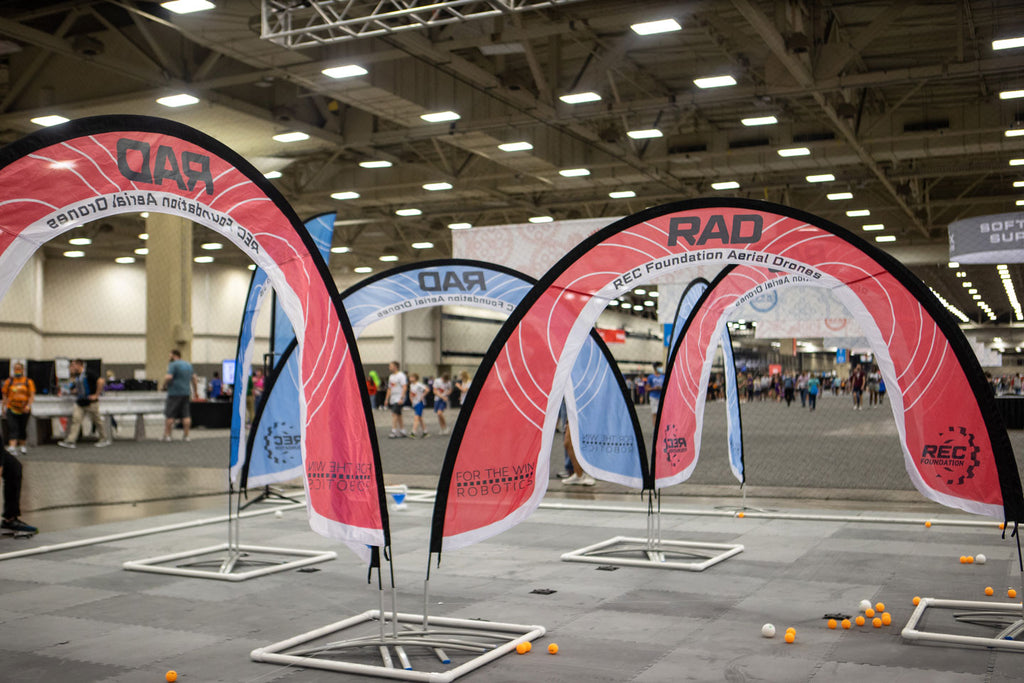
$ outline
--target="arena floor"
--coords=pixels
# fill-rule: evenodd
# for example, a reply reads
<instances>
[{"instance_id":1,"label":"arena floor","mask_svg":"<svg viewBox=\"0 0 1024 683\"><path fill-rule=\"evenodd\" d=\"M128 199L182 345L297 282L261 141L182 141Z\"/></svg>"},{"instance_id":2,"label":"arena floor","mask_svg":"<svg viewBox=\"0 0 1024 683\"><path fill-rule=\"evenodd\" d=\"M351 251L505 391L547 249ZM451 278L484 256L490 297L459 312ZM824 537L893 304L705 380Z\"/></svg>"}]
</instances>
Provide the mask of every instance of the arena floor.
<instances>
[{"instance_id":1,"label":"arena floor","mask_svg":"<svg viewBox=\"0 0 1024 683\"><path fill-rule=\"evenodd\" d=\"M466 681L987 681L1020 680L1021 653L911 643L899 637L916 596L1005 602L1008 587L1022 588L1015 544L990 521L936 506L910 488L887 407L853 412L847 399L826 397L815 413L775 403L745 405L748 495L744 501L725 461L722 405L710 406L704 437L705 453L692 481L665 492L661 525L664 540L742 544L745 551L701 572L563 562L561 554L617 536L644 536L647 508L636 493L603 482L592 488L564 487L553 478L544 504L528 520L496 538L445 555L431 570L429 604L432 615L538 625L548 630L527 655L510 654L465 677ZM302 506L254 505L240 526L241 543L338 552L334 561L236 583L125 571L121 563L225 542L227 434L197 431L191 443L117 440L109 449L38 447L25 456L24 518L43 530L34 539L0 539L0 679L16 681L159 681L172 668L182 681L372 681L356 675L252 662L249 651L378 607L377 584L367 585L365 566L348 548L310 532ZM390 513L399 612L421 612L431 505L427 501L443 456L444 438L387 440L387 415L377 415L386 480L423 491ZM825 614L856 616L862 599L885 603L893 624L828 630ZM948 611L930 611L925 628L986 636L993 629L956 622ZM84 545L87 539L187 523L189 527ZM960 564L960 555L987 555L986 564ZM83 545L33 554L29 551L76 541ZM774 639L762 638L761 625L770 622L778 628ZM794 644L782 641L787 627L797 629ZM559 644L558 655L547 654L549 643ZM556 448L553 472L563 457Z\"/></svg>"}]
</instances>

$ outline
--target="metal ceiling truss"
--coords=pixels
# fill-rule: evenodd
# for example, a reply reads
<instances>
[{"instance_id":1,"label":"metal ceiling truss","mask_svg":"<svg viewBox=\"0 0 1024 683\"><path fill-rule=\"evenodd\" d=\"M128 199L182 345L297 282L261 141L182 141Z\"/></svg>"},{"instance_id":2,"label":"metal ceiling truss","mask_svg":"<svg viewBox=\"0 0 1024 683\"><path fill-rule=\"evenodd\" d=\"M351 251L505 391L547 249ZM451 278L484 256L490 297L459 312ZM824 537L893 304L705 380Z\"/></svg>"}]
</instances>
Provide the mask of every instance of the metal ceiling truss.
<instances>
[{"instance_id":1,"label":"metal ceiling truss","mask_svg":"<svg viewBox=\"0 0 1024 683\"><path fill-rule=\"evenodd\" d=\"M295 48L335 43L352 39L379 36L406 30L450 24L567 4L578 0L446 0L438 2L421 2L417 0L380 0L373 2L354 0L261 0L261 37L286 47Z\"/></svg>"}]
</instances>

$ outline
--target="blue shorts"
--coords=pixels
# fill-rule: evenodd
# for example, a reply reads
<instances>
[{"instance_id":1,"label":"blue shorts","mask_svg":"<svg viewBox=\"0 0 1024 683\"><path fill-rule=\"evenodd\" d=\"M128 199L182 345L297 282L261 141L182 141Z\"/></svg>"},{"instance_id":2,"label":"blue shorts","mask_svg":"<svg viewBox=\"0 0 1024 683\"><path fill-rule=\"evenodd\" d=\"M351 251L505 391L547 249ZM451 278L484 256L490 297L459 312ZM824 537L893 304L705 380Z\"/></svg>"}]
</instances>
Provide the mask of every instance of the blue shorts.
<instances>
[{"instance_id":1,"label":"blue shorts","mask_svg":"<svg viewBox=\"0 0 1024 683\"><path fill-rule=\"evenodd\" d=\"M423 413L424 406L424 402L418 402L412 406L416 416L421 417Z\"/></svg>"},{"instance_id":2,"label":"blue shorts","mask_svg":"<svg viewBox=\"0 0 1024 683\"><path fill-rule=\"evenodd\" d=\"M447 400L435 398L434 404L434 408L435 412L443 412L447 407Z\"/></svg>"}]
</instances>

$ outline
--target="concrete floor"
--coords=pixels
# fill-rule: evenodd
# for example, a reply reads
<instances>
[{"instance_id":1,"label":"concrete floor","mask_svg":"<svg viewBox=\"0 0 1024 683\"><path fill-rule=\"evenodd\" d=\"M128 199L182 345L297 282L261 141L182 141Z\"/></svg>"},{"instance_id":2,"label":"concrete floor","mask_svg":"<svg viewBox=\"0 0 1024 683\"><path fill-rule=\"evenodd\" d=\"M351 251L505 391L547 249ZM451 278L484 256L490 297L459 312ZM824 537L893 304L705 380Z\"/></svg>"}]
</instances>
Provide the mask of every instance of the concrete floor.
<instances>
[{"instance_id":1,"label":"concrete floor","mask_svg":"<svg viewBox=\"0 0 1024 683\"><path fill-rule=\"evenodd\" d=\"M705 430L706 452L692 482L670 489L663 498L662 535L667 540L744 544L744 552L701 573L563 562L560 554L619 535L644 536L646 509L638 494L607 484L575 491L552 480L545 504L526 521L496 538L446 555L431 569L429 602L432 615L542 625L548 630L528 655L509 654L462 679L469 681L999 681L1021 679L1021 654L908 643L899 636L916 596L1005 601L1008 586L1021 590L1016 545L988 521L935 506L910 489L898 452L886 440L887 410L854 411L839 397L813 415L773 403L747 408L749 508L741 519L734 510L743 501L723 459L712 451L719 418L713 405ZM108 449L39 447L26 456L25 518L44 530L32 540L0 539L0 681L158 681L172 668L182 681L371 681L361 676L251 662L250 651L378 606L377 584L367 585L364 564L344 546L310 532L303 509L292 508L277 516L264 504L240 523L242 543L339 552L337 560L237 583L124 571L120 563L225 542L228 527L222 522L14 558L2 554L163 525L214 519L225 513L226 434L199 431L191 444L118 441ZM400 611L421 612L431 505L426 501L391 510L395 577ZM380 440L388 482L425 486L435 480L445 442L434 436L418 440ZM861 599L885 602L894 619L891 626L828 630L824 614L857 614ZM934 612L925 627L988 635L990 629L956 623L947 612ZM985 565L959 563L960 555L987 555ZM774 639L761 638L760 629L768 621L780 632ZM797 640L788 646L781 636L792 625ZM837 476L836 462L860 461ZM388 418L380 415L377 430L383 436ZM561 648L556 656L545 651L553 641Z\"/></svg>"}]
</instances>

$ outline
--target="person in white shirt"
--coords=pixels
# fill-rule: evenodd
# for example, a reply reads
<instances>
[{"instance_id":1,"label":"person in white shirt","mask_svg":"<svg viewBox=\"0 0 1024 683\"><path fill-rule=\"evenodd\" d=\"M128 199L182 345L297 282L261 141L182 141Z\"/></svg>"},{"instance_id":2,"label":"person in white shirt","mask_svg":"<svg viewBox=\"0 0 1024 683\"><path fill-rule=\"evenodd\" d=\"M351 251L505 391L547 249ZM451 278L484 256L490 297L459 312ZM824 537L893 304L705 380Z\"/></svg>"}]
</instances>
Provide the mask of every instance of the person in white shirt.
<instances>
[{"instance_id":1,"label":"person in white shirt","mask_svg":"<svg viewBox=\"0 0 1024 683\"><path fill-rule=\"evenodd\" d=\"M433 385L434 401L434 409L437 416L441 435L448 435L448 430L444 413L448 405L450 395L452 386L448 374L444 373L439 378L435 378Z\"/></svg>"},{"instance_id":2,"label":"person in white shirt","mask_svg":"<svg viewBox=\"0 0 1024 683\"><path fill-rule=\"evenodd\" d=\"M408 380L406 374L401 371L398 361L392 361L389 365L388 389L386 393L385 402L392 414L392 428L388 438L397 438L409 436L404 429L402 414L402 410L408 394Z\"/></svg>"},{"instance_id":3,"label":"person in white shirt","mask_svg":"<svg viewBox=\"0 0 1024 683\"><path fill-rule=\"evenodd\" d=\"M409 376L410 381L409 390L409 399L413 409L414 413L412 432L413 437L418 435L422 438L428 436L423 419L424 402L427 392L427 386L421 382L419 375L413 372Z\"/></svg>"}]
</instances>

